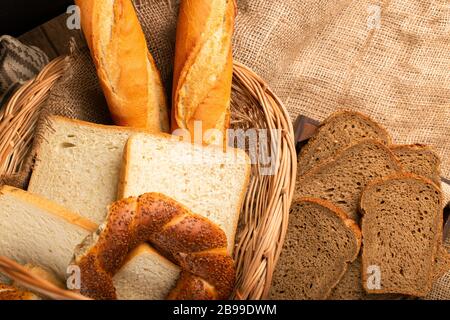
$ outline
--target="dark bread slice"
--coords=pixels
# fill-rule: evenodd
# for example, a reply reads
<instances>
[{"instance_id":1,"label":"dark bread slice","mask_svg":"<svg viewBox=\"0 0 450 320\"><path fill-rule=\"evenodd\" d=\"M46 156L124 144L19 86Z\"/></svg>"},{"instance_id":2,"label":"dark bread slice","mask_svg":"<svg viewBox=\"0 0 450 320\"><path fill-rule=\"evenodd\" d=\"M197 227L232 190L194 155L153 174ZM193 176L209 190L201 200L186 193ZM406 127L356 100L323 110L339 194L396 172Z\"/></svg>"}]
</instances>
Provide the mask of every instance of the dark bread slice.
<instances>
[{"instance_id":1,"label":"dark bread slice","mask_svg":"<svg viewBox=\"0 0 450 320\"><path fill-rule=\"evenodd\" d=\"M307 198L295 200L291 207L288 231L280 258L273 276L273 281L270 295L270 299L292 299L296 300L311 299L326 299L333 288L346 271L348 264L355 260L360 250L361 238L360 230L354 221L348 218L345 212L328 202L319 199Z\"/></svg>"},{"instance_id":2,"label":"dark bread slice","mask_svg":"<svg viewBox=\"0 0 450 320\"><path fill-rule=\"evenodd\" d=\"M362 272L363 286L368 293L393 293L409 295L420 297L424 296L430 291L433 279L435 259L442 234L442 195L439 188L431 181L422 177L407 173L402 173L372 182L366 187L361 196L362 228L364 249L362 255L362 270L366 270L370 266L377 266L381 273L381 289L370 289L367 285L367 273Z\"/></svg>"},{"instance_id":3,"label":"dark bread slice","mask_svg":"<svg viewBox=\"0 0 450 320\"><path fill-rule=\"evenodd\" d=\"M441 182L440 172L440 166L441 162L439 157L433 149L429 146L421 144L414 144L410 145L392 145L391 149L401 164L405 171L430 179L433 182L439 187ZM435 269L433 277L435 281L450 270L450 255L443 243L439 244L438 253L435 259Z\"/></svg>"},{"instance_id":4,"label":"dark bread slice","mask_svg":"<svg viewBox=\"0 0 450 320\"><path fill-rule=\"evenodd\" d=\"M330 300L395 300L408 298L407 296L395 294L368 294L364 289L362 282L362 278L361 274L362 270L360 255L354 262L350 264L345 274L333 290L328 298ZM440 247L438 255L436 259L433 274L433 285L438 284L440 279L445 275L450 274L450 255L444 247Z\"/></svg>"},{"instance_id":5,"label":"dark bread slice","mask_svg":"<svg viewBox=\"0 0 450 320\"><path fill-rule=\"evenodd\" d=\"M397 145L391 146L391 149L403 167L405 171L413 173L427 178L434 182L439 187L441 182L440 173L440 158L429 146L418 144L412 145Z\"/></svg>"},{"instance_id":6,"label":"dark bread slice","mask_svg":"<svg viewBox=\"0 0 450 320\"><path fill-rule=\"evenodd\" d=\"M439 157L432 148L426 145L418 144L414 144L412 145L396 145L390 146L393 152L406 171L425 177L434 182L437 186L441 186L440 167L441 162ZM450 255L447 248L442 244L439 245L438 253L435 259L435 267L433 275L433 286L439 283L440 278L449 273L450 269Z\"/></svg>"},{"instance_id":7,"label":"dark bread slice","mask_svg":"<svg viewBox=\"0 0 450 320\"><path fill-rule=\"evenodd\" d=\"M361 272L361 260L359 256L353 263L351 263L342 278L333 290L328 298L330 300L366 300L367 295L362 285Z\"/></svg>"},{"instance_id":8,"label":"dark bread slice","mask_svg":"<svg viewBox=\"0 0 450 320\"><path fill-rule=\"evenodd\" d=\"M366 139L375 139L386 145L391 144L391 138L388 132L373 120L367 116L358 112L350 111L338 111L323 121L314 137L310 139L308 143L303 147L298 160L298 176L301 176L318 164L334 156L340 151L345 148Z\"/></svg>"},{"instance_id":9,"label":"dark bread slice","mask_svg":"<svg viewBox=\"0 0 450 320\"><path fill-rule=\"evenodd\" d=\"M450 257L449 248L445 246L441 243L438 248L438 250L437 255L435 259L435 263L433 275L433 283L435 282L444 275L450 271Z\"/></svg>"},{"instance_id":10,"label":"dark bread slice","mask_svg":"<svg viewBox=\"0 0 450 320\"><path fill-rule=\"evenodd\" d=\"M374 140L365 140L355 145L346 148L333 159L318 166L311 170L299 180L297 180L295 193L297 197L314 197L329 201L333 203L345 211L355 221L359 220L358 206L362 189L373 179L390 175L400 171L401 167L390 149L379 142Z\"/></svg>"},{"instance_id":11,"label":"dark bread slice","mask_svg":"<svg viewBox=\"0 0 450 320\"><path fill-rule=\"evenodd\" d=\"M361 273L362 269L361 262L361 257L359 256L354 262L350 264L346 272L335 288L332 290L331 294L328 299L331 300L383 300L402 299L403 296L392 294L370 294L366 293L363 287Z\"/></svg>"},{"instance_id":12,"label":"dark bread slice","mask_svg":"<svg viewBox=\"0 0 450 320\"><path fill-rule=\"evenodd\" d=\"M438 256L436 260L435 269L435 273L433 279L433 284L432 289L425 298L427 300L448 299L450 296L450 248L444 245L440 245Z\"/></svg>"}]
</instances>

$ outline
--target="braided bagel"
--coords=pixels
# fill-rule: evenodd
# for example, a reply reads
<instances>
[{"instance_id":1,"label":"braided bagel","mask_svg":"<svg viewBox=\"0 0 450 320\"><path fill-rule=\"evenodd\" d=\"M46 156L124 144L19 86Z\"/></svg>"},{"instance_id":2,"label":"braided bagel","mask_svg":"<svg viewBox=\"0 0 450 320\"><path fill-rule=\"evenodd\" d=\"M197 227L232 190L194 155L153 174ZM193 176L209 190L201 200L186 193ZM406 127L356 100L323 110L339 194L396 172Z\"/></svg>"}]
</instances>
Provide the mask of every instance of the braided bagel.
<instances>
[{"instance_id":1,"label":"braided bagel","mask_svg":"<svg viewBox=\"0 0 450 320\"><path fill-rule=\"evenodd\" d=\"M96 233L86 239L77 249L74 259L74 264L80 267L81 275L81 294L94 299L105 300L118 299L112 280L115 273L122 267L129 252L144 242L149 242L164 256L180 266L182 270L181 274L175 286L166 298L173 300L186 300L227 299L232 291L235 279L235 271L234 262L227 252L227 241L225 233L217 226L208 220L191 212L186 208L163 194L147 193L137 198L132 197L118 201L110 206L107 221L98 229Z\"/></svg>"},{"instance_id":2,"label":"braided bagel","mask_svg":"<svg viewBox=\"0 0 450 320\"><path fill-rule=\"evenodd\" d=\"M21 290L15 287L7 285L1 284L0 285L0 301L3 300L42 300L38 296L33 293Z\"/></svg>"}]
</instances>

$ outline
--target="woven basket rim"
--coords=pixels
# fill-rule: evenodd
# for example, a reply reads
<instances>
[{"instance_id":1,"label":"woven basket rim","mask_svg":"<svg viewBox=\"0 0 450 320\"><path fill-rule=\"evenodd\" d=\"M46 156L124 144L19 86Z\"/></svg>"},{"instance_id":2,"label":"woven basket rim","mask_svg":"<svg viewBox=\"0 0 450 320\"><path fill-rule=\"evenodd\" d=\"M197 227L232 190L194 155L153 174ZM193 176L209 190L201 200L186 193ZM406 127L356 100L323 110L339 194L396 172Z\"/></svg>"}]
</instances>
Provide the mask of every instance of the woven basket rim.
<instances>
[{"instance_id":1,"label":"woven basket rim","mask_svg":"<svg viewBox=\"0 0 450 320\"><path fill-rule=\"evenodd\" d=\"M31 148L35 128L38 122L40 108L47 98L49 94L50 90L63 73L67 64L65 57L59 57L47 64L35 78L28 81L18 88L5 104L4 106L0 106L0 131L2 134L0 137L0 178L3 176L17 174L21 167L22 162L25 161L25 157Z\"/></svg>"},{"instance_id":2,"label":"woven basket rim","mask_svg":"<svg viewBox=\"0 0 450 320\"><path fill-rule=\"evenodd\" d=\"M252 234L238 241L234 256L237 266L237 283L232 298L237 299L265 299L268 295L274 269L279 257L287 230L290 205L293 197L297 165L293 126L287 110L282 102L270 88L267 83L249 68L238 62L234 62L234 69L233 84L238 86L256 101L264 114L268 129L277 129L281 131L280 137L270 137L277 140L276 146L279 157L277 159L277 172L265 182L272 186L270 194L256 195L249 190L241 215L250 218L254 214L252 202L259 196L268 198L267 206L256 219L255 225L250 226L251 230L245 230L248 226L244 226L244 232ZM71 291L57 288L44 279L40 278L7 257L0 257L0 271L21 285L51 299L58 299L80 300L86 298ZM35 94L49 90L66 70L59 64L64 63L68 60L60 56L52 62L37 76L38 81L32 81L26 85L39 87ZM258 191L260 177L250 187ZM50 76L51 80L42 84ZM17 92L10 101L14 99Z\"/></svg>"}]
</instances>

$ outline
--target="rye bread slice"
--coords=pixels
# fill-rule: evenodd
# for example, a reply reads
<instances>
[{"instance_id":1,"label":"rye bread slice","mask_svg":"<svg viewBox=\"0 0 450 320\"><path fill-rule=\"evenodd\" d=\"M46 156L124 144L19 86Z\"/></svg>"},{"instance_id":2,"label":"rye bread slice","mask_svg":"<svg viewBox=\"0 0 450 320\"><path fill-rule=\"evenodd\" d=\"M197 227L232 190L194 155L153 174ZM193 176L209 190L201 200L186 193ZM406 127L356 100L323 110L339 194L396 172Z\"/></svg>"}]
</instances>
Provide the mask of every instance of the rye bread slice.
<instances>
[{"instance_id":1,"label":"rye bread slice","mask_svg":"<svg viewBox=\"0 0 450 320\"><path fill-rule=\"evenodd\" d=\"M270 295L270 299L292 299L296 300L313 299L326 299L333 288L346 271L348 264L355 260L360 250L361 238L360 230L354 221L348 218L345 212L328 202L319 199L309 198L303 198L295 201L291 207L288 231L281 255L274 274Z\"/></svg>"},{"instance_id":2,"label":"rye bread slice","mask_svg":"<svg viewBox=\"0 0 450 320\"><path fill-rule=\"evenodd\" d=\"M388 132L373 120L367 116L358 112L350 111L340 111L333 114L321 123L317 132L302 149L298 161L298 176L302 176L316 165L323 161L335 156L338 152L347 147L366 139L375 139L386 145L391 144L391 138Z\"/></svg>"},{"instance_id":3,"label":"rye bread slice","mask_svg":"<svg viewBox=\"0 0 450 320\"><path fill-rule=\"evenodd\" d=\"M356 260L349 265L347 270L339 282L333 290L328 298L330 300L367 300L367 295L362 285L361 272L361 259L359 256Z\"/></svg>"},{"instance_id":4,"label":"rye bread slice","mask_svg":"<svg viewBox=\"0 0 450 320\"><path fill-rule=\"evenodd\" d=\"M441 181L440 176L440 158L429 146L418 144L412 145L397 145L391 146L391 149L403 167L405 171L428 178L438 186L440 186Z\"/></svg>"},{"instance_id":5,"label":"rye bread slice","mask_svg":"<svg viewBox=\"0 0 450 320\"><path fill-rule=\"evenodd\" d=\"M435 259L435 263L433 275L433 283L435 283L440 278L444 275L450 271L450 257L449 248L445 246L441 243L438 248L438 250L437 255Z\"/></svg>"},{"instance_id":6,"label":"rye bread slice","mask_svg":"<svg viewBox=\"0 0 450 320\"><path fill-rule=\"evenodd\" d=\"M371 266L378 267L381 275L381 287L376 289L367 287L367 272L362 272L363 286L368 293L393 293L409 295L420 297L424 296L430 291L433 279L435 259L442 234L442 195L439 188L429 180L422 177L407 173L402 173L372 182L364 190L361 197L361 211L363 215L361 222L363 236L362 271L366 270Z\"/></svg>"},{"instance_id":7,"label":"rye bread slice","mask_svg":"<svg viewBox=\"0 0 450 320\"><path fill-rule=\"evenodd\" d=\"M363 287L361 274L362 270L361 261L361 255L354 262L350 264L347 270L328 298L330 300L391 300L408 299L408 296L396 294L368 294ZM440 278L450 275L450 255L445 247L441 246L438 251L438 254L435 260L433 275L433 286L439 283Z\"/></svg>"},{"instance_id":8,"label":"rye bread slice","mask_svg":"<svg viewBox=\"0 0 450 320\"><path fill-rule=\"evenodd\" d=\"M331 300L396 300L404 298L404 296L392 294L370 294L366 293L362 284L362 280L361 273L362 269L361 262L361 255L356 260L350 264L346 272L342 278L336 286L332 291L328 299Z\"/></svg>"},{"instance_id":9,"label":"rye bread slice","mask_svg":"<svg viewBox=\"0 0 450 320\"><path fill-rule=\"evenodd\" d=\"M305 175L301 179L297 180L295 193L297 197L314 197L329 201L333 203L345 211L349 217L357 221L359 220L358 205L362 189L373 179L387 176L400 171L401 167L390 149L379 142L374 140L365 140L355 145L346 148L333 159L322 164L311 170Z\"/></svg>"},{"instance_id":10,"label":"rye bread slice","mask_svg":"<svg viewBox=\"0 0 450 320\"><path fill-rule=\"evenodd\" d=\"M450 295L450 285L449 287L450 279L450 248L444 245L441 245L438 251L438 256L436 260L435 269L435 273L433 278L433 282L432 289L425 298L425 300L440 300L444 299L447 300Z\"/></svg>"}]
</instances>

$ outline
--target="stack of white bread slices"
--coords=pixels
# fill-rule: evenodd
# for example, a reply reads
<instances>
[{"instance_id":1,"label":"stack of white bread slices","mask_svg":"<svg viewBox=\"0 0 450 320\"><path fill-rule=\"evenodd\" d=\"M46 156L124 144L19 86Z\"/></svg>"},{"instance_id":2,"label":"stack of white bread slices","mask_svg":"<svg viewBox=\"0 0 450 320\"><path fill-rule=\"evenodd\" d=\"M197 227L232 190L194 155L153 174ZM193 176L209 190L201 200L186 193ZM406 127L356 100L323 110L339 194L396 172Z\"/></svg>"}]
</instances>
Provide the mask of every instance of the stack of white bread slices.
<instances>
[{"instance_id":1,"label":"stack of white bread slices","mask_svg":"<svg viewBox=\"0 0 450 320\"><path fill-rule=\"evenodd\" d=\"M11 258L22 264L30 263L55 273L61 279L68 277L67 270L76 247L104 221L107 215L108 206L116 200L130 196L137 196L149 192L156 192L164 194L179 202L194 212L207 218L221 227L227 236L229 253L233 251L235 234L241 208L250 176L250 161L245 152L236 148L225 151L221 147L194 145L177 137L121 127L99 125L58 117L51 117L42 143L39 147L34 168L27 192L4 185L0 191L0 254ZM119 299L164 299L175 284L180 272L178 267L145 243L131 253L122 269L115 275L114 281Z\"/></svg>"}]
</instances>

